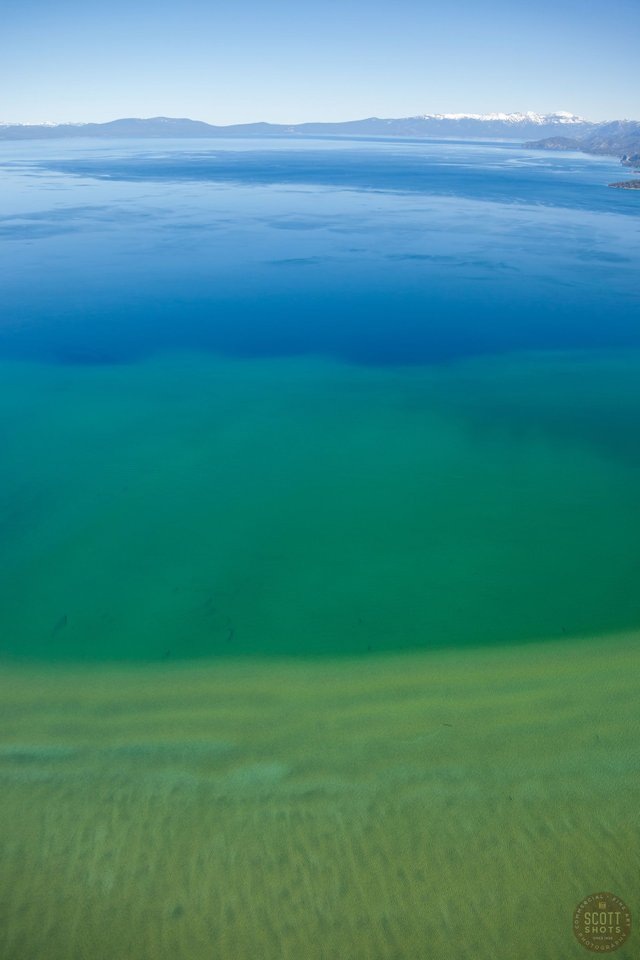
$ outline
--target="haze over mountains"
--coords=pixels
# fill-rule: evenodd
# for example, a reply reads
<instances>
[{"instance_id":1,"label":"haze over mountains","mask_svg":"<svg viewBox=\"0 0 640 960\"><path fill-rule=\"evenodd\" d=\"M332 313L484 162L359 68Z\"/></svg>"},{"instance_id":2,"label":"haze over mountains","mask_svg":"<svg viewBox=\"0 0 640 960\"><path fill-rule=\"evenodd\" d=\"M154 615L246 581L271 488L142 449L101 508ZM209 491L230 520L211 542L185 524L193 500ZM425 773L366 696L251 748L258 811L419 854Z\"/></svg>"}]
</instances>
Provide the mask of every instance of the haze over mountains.
<instances>
[{"instance_id":1,"label":"haze over mountains","mask_svg":"<svg viewBox=\"0 0 640 960\"><path fill-rule=\"evenodd\" d=\"M624 164L633 165L640 163L640 121L621 120L595 125L590 130L565 131L570 135L554 136L527 143L524 146L544 149L561 150L577 150L588 153L620 156Z\"/></svg>"},{"instance_id":2,"label":"haze over mountains","mask_svg":"<svg viewBox=\"0 0 640 960\"><path fill-rule=\"evenodd\" d=\"M592 130L595 124L566 112L543 115L529 112L509 114L501 113L485 114L429 114L403 118L384 118L372 117L360 120L339 122L311 122L296 124L255 123L218 126L186 118L157 117L148 119L126 118L103 123L33 124L7 124L0 126L0 139L56 138L80 136L118 137L122 136L163 137L271 136L312 135L339 135L486 138L519 139L530 136L551 136L560 132L570 132L571 136Z\"/></svg>"},{"instance_id":3,"label":"haze over mountains","mask_svg":"<svg viewBox=\"0 0 640 960\"><path fill-rule=\"evenodd\" d=\"M121 138L185 138L319 136L368 136L530 141L526 145L549 149L573 149L615 155L632 159L640 150L640 122L627 120L596 123L567 112L545 114L525 113L459 114L430 114L401 118L371 118L339 122L310 122L298 124L273 124L264 122L219 126L187 118L125 118L103 123L25 124L0 124L0 140L55 139L78 137Z\"/></svg>"}]
</instances>

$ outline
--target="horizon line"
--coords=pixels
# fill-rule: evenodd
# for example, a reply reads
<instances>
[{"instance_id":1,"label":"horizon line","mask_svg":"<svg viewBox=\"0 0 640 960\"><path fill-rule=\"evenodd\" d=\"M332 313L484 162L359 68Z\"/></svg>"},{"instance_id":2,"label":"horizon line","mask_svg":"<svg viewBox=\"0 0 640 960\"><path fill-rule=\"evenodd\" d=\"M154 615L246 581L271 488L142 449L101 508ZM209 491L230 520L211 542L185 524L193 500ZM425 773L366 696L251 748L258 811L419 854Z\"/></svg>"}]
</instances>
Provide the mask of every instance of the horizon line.
<instances>
[{"instance_id":1,"label":"horizon line","mask_svg":"<svg viewBox=\"0 0 640 960\"><path fill-rule=\"evenodd\" d=\"M68 120L60 121L42 120L36 121L2 120L0 126L51 126L79 126L91 124L99 125L117 122L121 120L139 120L143 121L156 120L185 121L200 123L219 128L265 124L271 126L297 126L322 123L341 124L360 122L368 120L394 121L427 119L440 120L472 120L501 122L508 118L521 117L524 123L530 117L546 118L561 117L573 118L573 122L596 124L617 121L624 122L639 122L629 117L600 120L592 120L566 110L555 110L550 112L526 111L494 111L486 113L475 113L467 112L409 114L401 116L384 116L372 115L341 120L324 119L320 120L280 121L261 120L239 121L228 123L220 123L189 116L172 116L165 114L157 114L150 116L120 115L114 116L107 120ZM572 125L570 120L567 125Z\"/></svg>"}]
</instances>

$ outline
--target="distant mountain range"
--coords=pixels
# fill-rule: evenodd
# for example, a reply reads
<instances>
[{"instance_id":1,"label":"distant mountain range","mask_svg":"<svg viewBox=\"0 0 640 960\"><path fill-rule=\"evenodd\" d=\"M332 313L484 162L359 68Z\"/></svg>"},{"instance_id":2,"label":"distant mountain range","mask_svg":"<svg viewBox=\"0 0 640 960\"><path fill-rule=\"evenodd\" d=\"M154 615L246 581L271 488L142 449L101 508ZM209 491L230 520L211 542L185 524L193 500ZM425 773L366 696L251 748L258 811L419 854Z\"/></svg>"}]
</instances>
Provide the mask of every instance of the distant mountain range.
<instances>
[{"instance_id":1,"label":"distant mountain range","mask_svg":"<svg viewBox=\"0 0 640 960\"><path fill-rule=\"evenodd\" d=\"M106 138L183 138L330 136L395 137L527 141L524 146L544 149L571 150L616 155L631 165L637 164L640 153L640 122L627 120L595 123L566 112L540 114L527 113L459 114L429 114L403 118L389 119L373 117L360 120L340 122L312 122L289 125L285 124L255 123L218 126L186 118L126 118L103 123L86 123L0 124L0 140L53 139L80 137Z\"/></svg>"},{"instance_id":2,"label":"distant mountain range","mask_svg":"<svg viewBox=\"0 0 640 960\"><path fill-rule=\"evenodd\" d=\"M529 137L550 137L561 132L570 132L572 137L591 131L596 125L570 113L559 112L545 115L533 113L455 114L430 114L397 119L371 118L336 123L316 122L289 125L285 124L255 123L219 126L184 118L157 117L148 119L128 118L103 123L27 124L0 124L0 139L8 140L25 139L53 139L73 137L190 137L202 138L248 136L369 136L519 140Z\"/></svg>"},{"instance_id":3,"label":"distant mountain range","mask_svg":"<svg viewBox=\"0 0 640 960\"><path fill-rule=\"evenodd\" d=\"M555 150L576 150L589 153L619 156L623 164L631 166L640 165L640 121L621 120L594 125L589 130L571 131L572 136L554 136L526 143L525 147Z\"/></svg>"}]
</instances>

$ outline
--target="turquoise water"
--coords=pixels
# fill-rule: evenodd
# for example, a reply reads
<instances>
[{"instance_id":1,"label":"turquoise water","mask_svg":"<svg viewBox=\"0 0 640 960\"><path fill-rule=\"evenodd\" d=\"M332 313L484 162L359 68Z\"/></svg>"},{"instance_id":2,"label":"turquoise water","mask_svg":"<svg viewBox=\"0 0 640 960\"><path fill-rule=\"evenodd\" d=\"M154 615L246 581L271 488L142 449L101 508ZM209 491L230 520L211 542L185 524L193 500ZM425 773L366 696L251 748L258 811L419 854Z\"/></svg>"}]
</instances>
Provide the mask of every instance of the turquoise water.
<instances>
[{"instance_id":1,"label":"turquoise water","mask_svg":"<svg viewBox=\"0 0 640 960\"><path fill-rule=\"evenodd\" d=\"M356 653L521 641L631 629L640 625L637 583L640 534L640 323L638 195L606 187L620 172L612 159L537 153L502 143L258 141L20 143L3 146L0 424L2 432L0 594L2 651L11 657L168 659L210 655Z\"/></svg>"}]
</instances>

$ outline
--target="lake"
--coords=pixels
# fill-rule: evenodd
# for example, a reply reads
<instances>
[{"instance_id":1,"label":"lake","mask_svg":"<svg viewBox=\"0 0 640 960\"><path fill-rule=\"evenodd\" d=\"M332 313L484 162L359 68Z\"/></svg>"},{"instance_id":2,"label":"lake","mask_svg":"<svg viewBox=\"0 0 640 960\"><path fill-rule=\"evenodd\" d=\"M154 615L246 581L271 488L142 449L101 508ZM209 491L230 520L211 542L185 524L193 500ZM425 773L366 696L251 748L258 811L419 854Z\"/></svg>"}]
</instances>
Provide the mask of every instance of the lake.
<instances>
[{"instance_id":1,"label":"lake","mask_svg":"<svg viewBox=\"0 0 640 960\"><path fill-rule=\"evenodd\" d=\"M410 960L430 945L434 958L556 958L571 934L571 914L581 897L603 888L631 898L635 890L637 781L633 777L637 730L640 527L640 194L608 188L621 172L616 159L526 150L513 143L335 140L72 140L2 143L0 196L0 645L5 723L0 750L4 821L15 825L2 874L9 883L6 954L19 960L123 957ZM541 944L526 903L544 909L557 940Z\"/></svg>"}]
</instances>

